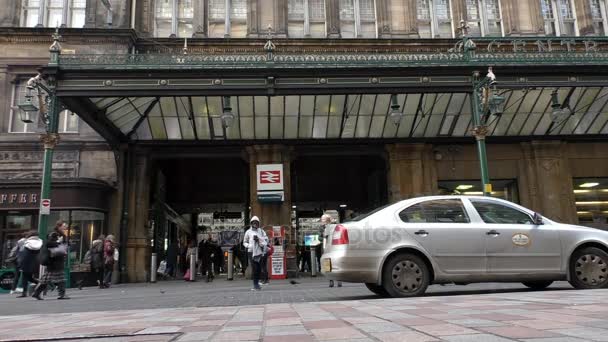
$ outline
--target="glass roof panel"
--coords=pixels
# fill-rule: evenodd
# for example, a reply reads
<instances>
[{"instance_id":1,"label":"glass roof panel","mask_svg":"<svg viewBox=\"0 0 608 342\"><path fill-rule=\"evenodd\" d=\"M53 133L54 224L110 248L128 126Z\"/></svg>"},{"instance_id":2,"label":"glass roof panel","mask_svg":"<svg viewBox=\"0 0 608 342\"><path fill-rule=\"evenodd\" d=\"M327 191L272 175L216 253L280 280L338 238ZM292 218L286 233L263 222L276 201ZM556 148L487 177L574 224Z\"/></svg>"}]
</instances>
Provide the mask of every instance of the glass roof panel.
<instances>
[{"instance_id":1,"label":"glass roof panel","mask_svg":"<svg viewBox=\"0 0 608 342\"><path fill-rule=\"evenodd\" d=\"M591 126L590 124L589 130L588 128L587 134L599 134L599 133L604 125L608 122L608 113L607 109L608 107L605 107L603 111L599 114L597 118Z\"/></svg>"},{"instance_id":2,"label":"glass roof panel","mask_svg":"<svg viewBox=\"0 0 608 342\"><path fill-rule=\"evenodd\" d=\"M342 138L353 138L354 136L355 130L354 132L356 121L357 123L357 116L355 115L349 115L349 116L345 118L343 130L342 128Z\"/></svg>"},{"instance_id":3,"label":"glass roof panel","mask_svg":"<svg viewBox=\"0 0 608 342\"><path fill-rule=\"evenodd\" d=\"M285 119L285 139L297 139L298 135L298 119L297 117L287 116Z\"/></svg>"},{"instance_id":4,"label":"glass roof panel","mask_svg":"<svg viewBox=\"0 0 608 342\"><path fill-rule=\"evenodd\" d=\"M438 94L423 94L422 103L418 115L414 124L413 137L421 137L424 135L425 129L427 125L430 118L430 115L434 108L436 102L439 96Z\"/></svg>"},{"instance_id":5,"label":"glass roof panel","mask_svg":"<svg viewBox=\"0 0 608 342\"><path fill-rule=\"evenodd\" d=\"M213 130L214 135L211 139L224 139L225 137L224 130L221 119L219 116L212 116L211 119Z\"/></svg>"},{"instance_id":6,"label":"glass roof panel","mask_svg":"<svg viewBox=\"0 0 608 342\"><path fill-rule=\"evenodd\" d=\"M208 111L207 108L206 104L205 97L201 96L193 96L192 98L191 96L192 102L192 107L194 115L195 116L207 116Z\"/></svg>"},{"instance_id":7,"label":"glass roof panel","mask_svg":"<svg viewBox=\"0 0 608 342\"><path fill-rule=\"evenodd\" d=\"M270 126L270 138L273 139L283 139L283 123L284 121L282 116L271 116L270 121L271 119Z\"/></svg>"},{"instance_id":8,"label":"glass roof panel","mask_svg":"<svg viewBox=\"0 0 608 342\"><path fill-rule=\"evenodd\" d=\"M196 116L194 121L196 126L197 137L198 135L199 140L206 140L210 139L210 130L208 117Z\"/></svg>"},{"instance_id":9,"label":"glass roof panel","mask_svg":"<svg viewBox=\"0 0 608 342\"><path fill-rule=\"evenodd\" d=\"M251 96L239 96L238 99L239 113L241 117L253 117L254 113L253 112L253 97Z\"/></svg>"},{"instance_id":10,"label":"glass roof panel","mask_svg":"<svg viewBox=\"0 0 608 342\"><path fill-rule=\"evenodd\" d=\"M208 96L207 99L207 105L209 116L213 116L220 117L223 112L222 99L221 97L217 96Z\"/></svg>"},{"instance_id":11,"label":"glass roof panel","mask_svg":"<svg viewBox=\"0 0 608 342\"><path fill-rule=\"evenodd\" d=\"M269 137L269 119L266 113L263 117L261 117L257 115L257 111L256 113L255 124L255 139L268 139ZM257 99L255 100L256 104L256 108L258 107L257 102L258 104L258 100Z\"/></svg>"},{"instance_id":12,"label":"glass roof panel","mask_svg":"<svg viewBox=\"0 0 608 342\"><path fill-rule=\"evenodd\" d=\"M264 116L268 116L269 112L268 104L269 100L268 97L264 96L256 96L254 97L255 107L255 116L257 117Z\"/></svg>"},{"instance_id":13,"label":"glass roof panel","mask_svg":"<svg viewBox=\"0 0 608 342\"><path fill-rule=\"evenodd\" d=\"M323 139L327 138L327 134L328 116L326 115L319 116L318 114L314 119L313 128L313 133L312 138L319 139Z\"/></svg>"},{"instance_id":14,"label":"glass roof panel","mask_svg":"<svg viewBox=\"0 0 608 342\"><path fill-rule=\"evenodd\" d=\"M153 106L153 107L149 113L148 116L151 117L160 117L161 115L160 102Z\"/></svg>"},{"instance_id":15,"label":"glass roof panel","mask_svg":"<svg viewBox=\"0 0 608 342\"><path fill-rule=\"evenodd\" d=\"M128 114L123 116L117 120L114 121L114 124L125 134L129 132L141 117L136 111L132 111L132 112Z\"/></svg>"},{"instance_id":16,"label":"glass roof panel","mask_svg":"<svg viewBox=\"0 0 608 342\"><path fill-rule=\"evenodd\" d=\"M160 103L161 105L161 112L164 117L173 117L177 116L176 108L174 98L172 97L161 97Z\"/></svg>"},{"instance_id":17,"label":"glass roof panel","mask_svg":"<svg viewBox=\"0 0 608 342\"><path fill-rule=\"evenodd\" d=\"M518 111L510 123L503 132L507 135L516 135L522 128L525 122L529 120L530 114L534 112L536 108L540 108L541 111L545 109L539 102L543 102L541 100L542 89L536 89L530 91L527 96L523 99L522 103Z\"/></svg>"},{"instance_id":18,"label":"glass roof panel","mask_svg":"<svg viewBox=\"0 0 608 342\"><path fill-rule=\"evenodd\" d=\"M192 120L186 117L179 117L179 123L181 128L181 132L183 137L183 139L189 140L193 140L195 139L193 126L192 125Z\"/></svg>"},{"instance_id":19,"label":"glass roof panel","mask_svg":"<svg viewBox=\"0 0 608 342\"><path fill-rule=\"evenodd\" d=\"M189 98L187 97L176 97L175 99L177 110L178 116L183 117L190 117L190 109Z\"/></svg>"},{"instance_id":20,"label":"glass roof panel","mask_svg":"<svg viewBox=\"0 0 608 342\"><path fill-rule=\"evenodd\" d=\"M347 95L332 95L331 97L330 116L337 116L341 117L344 110L344 104L346 96Z\"/></svg>"},{"instance_id":21,"label":"glass roof panel","mask_svg":"<svg viewBox=\"0 0 608 342\"><path fill-rule=\"evenodd\" d=\"M166 140L167 138L167 134L163 118L155 117L150 117L149 120L150 125L153 138L153 139L158 140Z\"/></svg>"},{"instance_id":22,"label":"glass roof panel","mask_svg":"<svg viewBox=\"0 0 608 342\"><path fill-rule=\"evenodd\" d=\"M285 115L288 116L298 116L299 114L300 96L295 95L291 95L289 96L285 96Z\"/></svg>"},{"instance_id":23,"label":"glass roof panel","mask_svg":"<svg viewBox=\"0 0 608 342\"><path fill-rule=\"evenodd\" d=\"M140 140L152 140L152 136L150 130L150 125L147 118L142 123L138 128L135 134L137 139Z\"/></svg>"},{"instance_id":24,"label":"glass roof panel","mask_svg":"<svg viewBox=\"0 0 608 342\"><path fill-rule=\"evenodd\" d=\"M251 140L255 138L254 132L253 121L253 117L241 117L240 122L241 120L241 133L242 139L249 140Z\"/></svg>"},{"instance_id":25,"label":"glass roof panel","mask_svg":"<svg viewBox=\"0 0 608 342\"><path fill-rule=\"evenodd\" d=\"M271 109L270 114L273 116L281 116L281 118L284 114L284 96L271 96L270 99L271 105Z\"/></svg>"},{"instance_id":26,"label":"glass roof panel","mask_svg":"<svg viewBox=\"0 0 608 342\"><path fill-rule=\"evenodd\" d=\"M332 139L339 138L341 121L341 117L337 116L330 116L329 119L327 134L327 138Z\"/></svg>"},{"instance_id":27,"label":"glass roof panel","mask_svg":"<svg viewBox=\"0 0 608 342\"><path fill-rule=\"evenodd\" d=\"M304 116L313 116L315 96L305 95L307 96L301 96L300 111L301 115Z\"/></svg>"},{"instance_id":28,"label":"glass roof panel","mask_svg":"<svg viewBox=\"0 0 608 342\"><path fill-rule=\"evenodd\" d=\"M299 131L298 138L303 139L310 139L311 137L313 123L313 119L312 116L301 116L299 126Z\"/></svg>"},{"instance_id":29,"label":"glass roof panel","mask_svg":"<svg viewBox=\"0 0 608 342\"><path fill-rule=\"evenodd\" d=\"M329 106L330 96L328 95L318 95L316 96L315 107L315 115L328 115L329 110Z\"/></svg>"},{"instance_id":30,"label":"glass roof panel","mask_svg":"<svg viewBox=\"0 0 608 342\"><path fill-rule=\"evenodd\" d=\"M377 95L371 94L366 94L364 95L360 95L361 99L361 102L359 112L360 115L371 115L374 111L375 104Z\"/></svg>"},{"instance_id":31,"label":"glass roof panel","mask_svg":"<svg viewBox=\"0 0 608 342\"><path fill-rule=\"evenodd\" d=\"M369 137L372 138L381 138L383 133L384 127L385 127L386 115L375 115L372 117L371 126L369 132Z\"/></svg>"},{"instance_id":32,"label":"glass roof panel","mask_svg":"<svg viewBox=\"0 0 608 342\"><path fill-rule=\"evenodd\" d=\"M558 98L560 103L564 103L570 94L571 93L569 104L570 104L571 108L575 108L581 98L582 92L582 88L573 88L575 89L570 88L558 88ZM549 107L547 114L549 117L551 123L544 134L554 135L558 135L560 131L566 123L571 119L569 115L566 119L562 119L555 122L551 121L551 110Z\"/></svg>"},{"instance_id":33,"label":"glass roof panel","mask_svg":"<svg viewBox=\"0 0 608 342\"><path fill-rule=\"evenodd\" d=\"M453 134L451 135L456 136L460 136L460 137L469 135L470 133L469 131L468 133L470 122L471 124L471 114L461 114L458 118L454 127Z\"/></svg>"},{"instance_id":34,"label":"glass roof panel","mask_svg":"<svg viewBox=\"0 0 608 342\"><path fill-rule=\"evenodd\" d=\"M179 121L177 117L166 117L165 120L166 127L167 131L167 135L168 139L173 140L180 139L182 138Z\"/></svg>"},{"instance_id":35,"label":"glass roof panel","mask_svg":"<svg viewBox=\"0 0 608 342\"><path fill-rule=\"evenodd\" d=\"M575 128L573 134L585 134L592 123L597 121L599 115L608 102L608 87L603 87L597 97L589 107L587 110L588 114L583 117Z\"/></svg>"},{"instance_id":36,"label":"glass roof panel","mask_svg":"<svg viewBox=\"0 0 608 342\"><path fill-rule=\"evenodd\" d=\"M367 114L360 114L359 113L357 123L356 121L355 136L357 138L367 138L369 134L369 130L371 119L371 115Z\"/></svg>"},{"instance_id":37,"label":"glass roof panel","mask_svg":"<svg viewBox=\"0 0 608 342\"><path fill-rule=\"evenodd\" d=\"M91 99L95 104L98 108L103 109L108 105L119 99L119 97L110 97L108 98L95 98L95 101L93 98Z\"/></svg>"},{"instance_id":38,"label":"glass roof panel","mask_svg":"<svg viewBox=\"0 0 608 342\"><path fill-rule=\"evenodd\" d=\"M586 90L581 96L580 100L576 106L572 108L573 113L563 127L560 132L560 134L572 134L579 125L580 122L586 117L591 117L595 115L590 112L590 108L593 104L600 101L595 101L603 88L599 88L595 87L593 88L586 88Z\"/></svg>"}]
</instances>

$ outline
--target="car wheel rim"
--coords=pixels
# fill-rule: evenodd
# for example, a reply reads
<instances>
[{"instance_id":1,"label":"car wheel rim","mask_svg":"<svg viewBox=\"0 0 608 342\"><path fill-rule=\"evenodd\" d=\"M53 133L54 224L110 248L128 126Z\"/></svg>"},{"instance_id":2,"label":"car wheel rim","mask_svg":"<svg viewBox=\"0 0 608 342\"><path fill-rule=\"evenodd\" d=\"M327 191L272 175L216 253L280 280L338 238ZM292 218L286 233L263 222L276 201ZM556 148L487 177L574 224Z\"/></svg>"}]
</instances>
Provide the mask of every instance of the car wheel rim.
<instances>
[{"instance_id":1,"label":"car wheel rim","mask_svg":"<svg viewBox=\"0 0 608 342\"><path fill-rule=\"evenodd\" d=\"M579 280L587 285L596 286L604 285L608 278L608 262L599 256L592 254L587 254L582 256L576 261L575 268L576 275Z\"/></svg>"},{"instance_id":2,"label":"car wheel rim","mask_svg":"<svg viewBox=\"0 0 608 342\"><path fill-rule=\"evenodd\" d=\"M398 290L403 292L410 293L417 291L422 285L423 275L422 271L418 264L409 260L399 261L393 268L392 273L392 278L393 284Z\"/></svg>"}]
</instances>

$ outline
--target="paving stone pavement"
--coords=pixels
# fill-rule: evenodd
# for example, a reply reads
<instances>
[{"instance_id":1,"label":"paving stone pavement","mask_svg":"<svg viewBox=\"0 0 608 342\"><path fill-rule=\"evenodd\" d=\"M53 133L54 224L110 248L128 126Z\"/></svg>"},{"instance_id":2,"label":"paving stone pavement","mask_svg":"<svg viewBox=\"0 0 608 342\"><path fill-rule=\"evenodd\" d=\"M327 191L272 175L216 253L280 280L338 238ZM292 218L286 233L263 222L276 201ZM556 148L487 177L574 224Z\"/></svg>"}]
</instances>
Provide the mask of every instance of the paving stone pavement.
<instances>
[{"instance_id":1,"label":"paving stone pavement","mask_svg":"<svg viewBox=\"0 0 608 342\"><path fill-rule=\"evenodd\" d=\"M608 341L608 289L589 291L564 290L560 291L498 293L448 296L430 296L402 299L383 299L377 298L342 301L266 304L260 305L174 308L69 313L13 315L0 316L0 341L34 341L38 340L77 341L89 340L106 342L127 341L282 341L294 342L305 341L400 341L501 342L505 341L546 342ZM252 297L261 293L251 293Z\"/></svg>"}]
</instances>

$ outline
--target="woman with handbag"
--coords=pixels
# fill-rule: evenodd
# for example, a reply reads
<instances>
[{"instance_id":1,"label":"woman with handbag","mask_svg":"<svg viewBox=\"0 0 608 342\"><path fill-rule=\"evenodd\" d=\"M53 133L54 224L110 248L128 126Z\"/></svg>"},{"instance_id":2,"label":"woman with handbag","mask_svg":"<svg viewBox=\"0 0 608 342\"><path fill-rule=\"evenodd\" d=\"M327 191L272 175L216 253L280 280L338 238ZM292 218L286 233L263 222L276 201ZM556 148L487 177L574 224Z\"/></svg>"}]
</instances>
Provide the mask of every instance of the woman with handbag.
<instances>
[{"instance_id":1,"label":"woman with handbag","mask_svg":"<svg viewBox=\"0 0 608 342\"><path fill-rule=\"evenodd\" d=\"M49 284L53 284L57 286L59 296L58 299L63 300L70 299L66 294L66 282L64 270L65 259L67 255L67 238L65 232L68 226L61 220L57 222L53 232L48 235L46 244L43 246L39 255L41 265L46 266L46 270L41 277L32 297L42 301L41 293L45 291Z\"/></svg>"}]
</instances>

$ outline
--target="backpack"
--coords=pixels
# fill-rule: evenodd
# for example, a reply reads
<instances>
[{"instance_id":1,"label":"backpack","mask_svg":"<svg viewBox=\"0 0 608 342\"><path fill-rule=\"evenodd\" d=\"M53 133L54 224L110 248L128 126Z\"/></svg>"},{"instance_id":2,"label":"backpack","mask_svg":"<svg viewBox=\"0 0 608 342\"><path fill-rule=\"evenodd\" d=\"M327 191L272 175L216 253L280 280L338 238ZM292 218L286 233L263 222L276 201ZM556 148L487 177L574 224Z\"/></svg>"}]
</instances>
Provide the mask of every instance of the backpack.
<instances>
[{"instance_id":1,"label":"backpack","mask_svg":"<svg viewBox=\"0 0 608 342\"><path fill-rule=\"evenodd\" d=\"M10 251L5 261L8 264L12 264L16 262L18 257L18 252L19 246L17 243Z\"/></svg>"},{"instance_id":2,"label":"backpack","mask_svg":"<svg viewBox=\"0 0 608 342\"><path fill-rule=\"evenodd\" d=\"M47 266L49 265L50 261L50 254L46 243L45 241L38 255L38 258L40 265Z\"/></svg>"}]
</instances>

